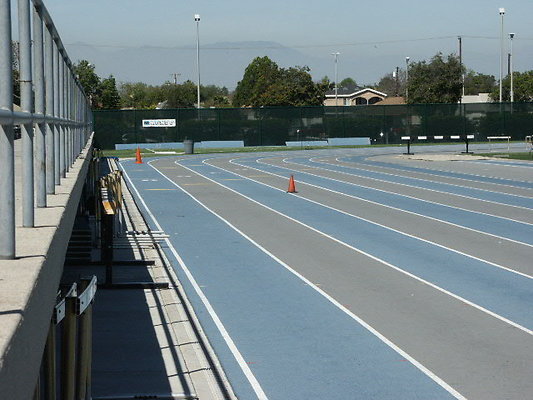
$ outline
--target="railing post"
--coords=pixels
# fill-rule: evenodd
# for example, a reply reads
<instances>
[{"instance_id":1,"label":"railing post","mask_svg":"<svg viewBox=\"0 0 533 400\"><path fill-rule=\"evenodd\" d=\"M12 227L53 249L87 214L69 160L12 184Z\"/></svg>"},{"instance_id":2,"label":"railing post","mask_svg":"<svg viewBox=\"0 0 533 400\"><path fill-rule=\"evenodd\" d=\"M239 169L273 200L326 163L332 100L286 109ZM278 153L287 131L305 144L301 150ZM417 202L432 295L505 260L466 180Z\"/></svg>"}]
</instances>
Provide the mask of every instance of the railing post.
<instances>
[{"instance_id":1,"label":"railing post","mask_svg":"<svg viewBox=\"0 0 533 400\"><path fill-rule=\"evenodd\" d=\"M20 78L21 108L23 112L33 113L32 73L31 50L30 8L30 0L18 0L19 49L20 58L19 62ZM33 171L34 167L33 162L33 127L31 121L21 125L22 145L22 178L23 194L22 198L23 212L23 227L34 227L34 186Z\"/></svg>"},{"instance_id":2,"label":"railing post","mask_svg":"<svg viewBox=\"0 0 533 400\"><path fill-rule=\"evenodd\" d=\"M12 123L4 125L0 124L0 259L13 259L15 256L15 204L14 181L14 136ZM10 0L0 0L0 109L13 112L13 96L11 32L11 13Z\"/></svg>"},{"instance_id":3,"label":"railing post","mask_svg":"<svg viewBox=\"0 0 533 400\"><path fill-rule=\"evenodd\" d=\"M45 94L44 71L43 23L40 9L34 7L33 18L33 39L34 61L33 65L34 71L34 85L35 107L35 113L45 116ZM46 194L46 160L45 137L46 125L43 121L35 124L35 172L35 185L36 207L46 207L47 203Z\"/></svg>"},{"instance_id":4,"label":"railing post","mask_svg":"<svg viewBox=\"0 0 533 400\"><path fill-rule=\"evenodd\" d=\"M54 59L53 66L53 79L54 85L53 108L53 114L56 119L60 116L60 107L59 103L60 95L59 72L60 68L60 62L59 51L57 43L54 40L53 47L53 55ZM60 130L61 124L56 120L53 125L54 135L54 177L55 185L60 185L60 180L61 176L60 171Z\"/></svg>"},{"instance_id":5,"label":"railing post","mask_svg":"<svg viewBox=\"0 0 533 400\"><path fill-rule=\"evenodd\" d=\"M77 311L79 315L79 352L77 371L76 400L85 400L91 398L91 375L92 353L92 306L94 295L96 291L96 277L81 280L80 285L80 289L83 293L79 294L77 301Z\"/></svg>"},{"instance_id":6,"label":"railing post","mask_svg":"<svg viewBox=\"0 0 533 400\"><path fill-rule=\"evenodd\" d=\"M45 139L46 145L46 188L47 194L55 194L55 183L54 166L55 162L54 157L54 130L53 126L54 108L54 103L53 64L54 45L51 33L49 28L45 23L45 91L46 113L47 120L46 123L46 135Z\"/></svg>"},{"instance_id":7,"label":"railing post","mask_svg":"<svg viewBox=\"0 0 533 400\"><path fill-rule=\"evenodd\" d=\"M62 338L62 349L61 354L62 358L61 367L61 400L74 400L76 380L76 341L77 325L76 302L76 288L73 293L72 291L65 297L65 317L63 321Z\"/></svg>"},{"instance_id":8,"label":"railing post","mask_svg":"<svg viewBox=\"0 0 533 400\"><path fill-rule=\"evenodd\" d=\"M59 76L58 74L59 82L59 117L65 120L65 87L64 83L65 65L64 55L63 52L60 52L59 63ZM65 178L66 176L64 165L65 160L64 143L64 138L65 134L66 126L65 122L61 122L59 133L59 172L60 178Z\"/></svg>"}]
</instances>

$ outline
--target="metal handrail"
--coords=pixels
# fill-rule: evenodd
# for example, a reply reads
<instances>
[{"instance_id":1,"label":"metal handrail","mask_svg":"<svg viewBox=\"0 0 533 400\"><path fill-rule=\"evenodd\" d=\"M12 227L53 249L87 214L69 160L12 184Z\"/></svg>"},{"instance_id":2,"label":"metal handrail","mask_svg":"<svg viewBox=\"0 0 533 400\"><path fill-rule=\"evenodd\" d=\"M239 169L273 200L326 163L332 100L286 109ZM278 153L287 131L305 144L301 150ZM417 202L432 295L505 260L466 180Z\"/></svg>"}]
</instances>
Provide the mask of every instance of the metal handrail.
<instances>
[{"instance_id":1,"label":"metal handrail","mask_svg":"<svg viewBox=\"0 0 533 400\"><path fill-rule=\"evenodd\" d=\"M12 259L16 258L15 193L15 161L14 124L21 124L22 150L22 226L30 228L35 226L35 208L47 207L47 195L53 195L89 140L93 121L90 102L85 93L50 15L42 0L18 0L18 23L20 90L20 111L13 110L12 41L12 30L14 26L11 15L11 0L0 0L0 188L0 259Z\"/></svg>"}]
</instances>

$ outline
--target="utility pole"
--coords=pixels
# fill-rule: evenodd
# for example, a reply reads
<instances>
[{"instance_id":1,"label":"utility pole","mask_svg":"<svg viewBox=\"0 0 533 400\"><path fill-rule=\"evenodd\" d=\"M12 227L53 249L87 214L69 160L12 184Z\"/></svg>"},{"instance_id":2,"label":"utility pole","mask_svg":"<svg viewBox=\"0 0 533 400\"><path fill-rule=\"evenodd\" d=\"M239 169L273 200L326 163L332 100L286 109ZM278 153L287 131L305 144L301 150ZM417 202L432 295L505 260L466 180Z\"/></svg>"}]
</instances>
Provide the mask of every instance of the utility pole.
<instances>
[{"instance_id":1,"label":"utility pole","mask_svg":"<svg viewBox=\"0 0 533 400\"><path fill-rule=\"evenodd\" d=\"M170 75L173 79L174 80L174 84L177 85L178 83L178 77L182 74L180 73L171 73Z\"/></svg>"}]
</instances>

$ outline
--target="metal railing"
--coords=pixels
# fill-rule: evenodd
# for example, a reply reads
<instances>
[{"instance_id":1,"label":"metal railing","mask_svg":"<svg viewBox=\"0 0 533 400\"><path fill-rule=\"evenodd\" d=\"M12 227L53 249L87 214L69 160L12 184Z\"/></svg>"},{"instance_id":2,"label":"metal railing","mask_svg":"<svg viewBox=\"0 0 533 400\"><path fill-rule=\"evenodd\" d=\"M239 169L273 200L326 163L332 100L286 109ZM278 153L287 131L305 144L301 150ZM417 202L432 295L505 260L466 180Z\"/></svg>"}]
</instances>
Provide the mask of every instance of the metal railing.
<instances>
[{"instance_id":1,"label":"metal railing","mask_svg":"<svg viewBox=\"0 0 533 400\"><path fill-rule=\"evenodd\" d=\"M87 400L91 399L92 334L92 307L97 289L97 279L95 275L90 278L81 279L80 284L73 283L54 308L54 312L49 330L42 361L43 391L43 398L53 400L60 394L62 399L68 399ZM38 381L35 393L41 393L41 383ZM58 342L56 333L61 328L61 334ZM61 361L58 367L57 358L59 352Z\"/></svg>"},{"instance_id":2,"label":"metal railing","mask_svg":"<svg viewBox=\"0 0 533 400\"><path fill-rule=\"evenodd\" d=\"M53 22L42 0L18 0L19 64L21 111L13 111L13 73L11 0L0 0L0 230L0 259L15 259L15 164L14 125L20 124L22 147L22 226L34 227L34 207L47 207L47 194L54 194L86 143L92 130L92 115L89 102L79 81Z\"/></svg>"}]
</instances>

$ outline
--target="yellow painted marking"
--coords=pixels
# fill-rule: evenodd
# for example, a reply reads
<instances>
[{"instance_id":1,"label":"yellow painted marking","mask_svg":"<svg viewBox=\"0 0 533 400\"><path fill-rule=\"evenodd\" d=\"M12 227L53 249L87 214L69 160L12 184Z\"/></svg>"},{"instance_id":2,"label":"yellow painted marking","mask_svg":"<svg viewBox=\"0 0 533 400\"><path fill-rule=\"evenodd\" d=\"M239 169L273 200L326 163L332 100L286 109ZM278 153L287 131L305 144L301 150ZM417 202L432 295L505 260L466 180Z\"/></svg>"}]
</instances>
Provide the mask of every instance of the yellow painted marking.
<instances>
[{"instance_id":1,"label":"yellow painted marking","mask_svg":"<svg viewBox=\"0 0 533 400\"><path fill-rule=\"evenodd\" d=\"M157 188L154 188L150 189L146 189L144 190L157 191L161 191L172 190L176 190L178 189L168 188L163 188L159 189Z\"/></svg>"},{"instance_id":2,"label":"yellow painted marking","mask_svg":"<svg viewBox=\"0 0 533 400\"><path fill-rule=\"evenodd\" d=\"M187 184L182 184L182 186L191 186L206 185L210 185L213 183L185 183Z\"/></svg>"},{"instance_id":3,"label":"yellow painted marking","mask_svg":"<svg viewBox=\"0 0 533 400\"><path fill-rule=\"evenodd\" d=\"M222 179L220 180L229 181L233 181L244 180L240 178L224 178L226 179Z\"/></svg>"},{"instance_id":4,"label":"yellow painted marking","mask_svg":"<svg viewBox=\"0 0 533 400\"><path fill-rule=\"evenodd\" d=\"M159 167L159 169L175 169L178 167Z\"/></svg>"},{"instance_id":5,"label":"yellow painted marking","mask_svg":"<svg viewBox=\"0 0 533 400\"><path fill-rule=\"evenodd\" d=\"M203 164L201 165L189 165L189 167L198 167L205 166Z\"/></svg>"},{"instance_id":6,"label":"yellow painted marking","mask_svg":"<svg viewBox=\"0 0 533 400\"><path fill-rule=\"evenodd\" d=\"M299 170L303 171L311 171L317 169L315 168L303 168Z\"/></svg>"}]
</instances>

